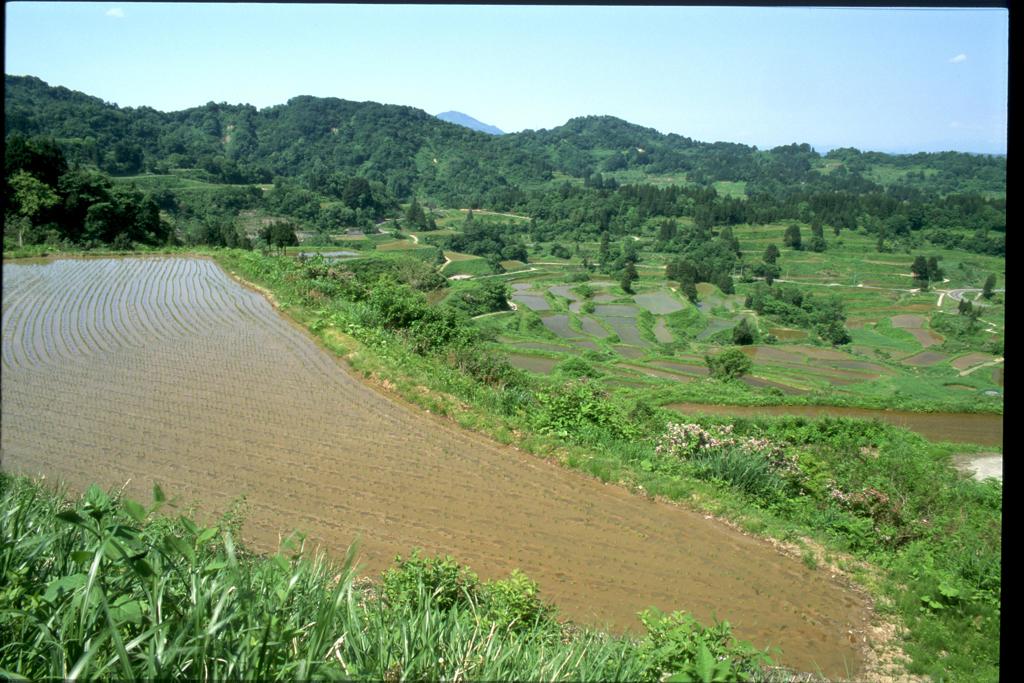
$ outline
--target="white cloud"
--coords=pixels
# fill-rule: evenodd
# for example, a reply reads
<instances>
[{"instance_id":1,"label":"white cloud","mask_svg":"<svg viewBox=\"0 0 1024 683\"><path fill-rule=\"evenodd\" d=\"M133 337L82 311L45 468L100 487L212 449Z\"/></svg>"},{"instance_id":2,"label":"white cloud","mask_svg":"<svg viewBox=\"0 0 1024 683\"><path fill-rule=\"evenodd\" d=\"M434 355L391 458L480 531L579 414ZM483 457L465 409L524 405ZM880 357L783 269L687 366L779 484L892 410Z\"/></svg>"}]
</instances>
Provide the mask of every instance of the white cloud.
<instances>
[{"instance_id":1,"label":"white cloud","mask_svg":"<svg viewBox=\"0 0 1024 683\"><path fill-rule=\"evenodd\" d=\"M106 11L104 15L117 18L124 18L125 15L123 9L115 7Z\"/></svg>"},{"instance_id":2,"label":"white cloud","mask_svg":"<svg viewBox=\"0 0 1024 683\"><path fill-rule=\"evenodd\" d=\"M950 64L951 63L962 63L968 59L967 54L961 53L948 60Z\"/></svg>"}]
</instances>

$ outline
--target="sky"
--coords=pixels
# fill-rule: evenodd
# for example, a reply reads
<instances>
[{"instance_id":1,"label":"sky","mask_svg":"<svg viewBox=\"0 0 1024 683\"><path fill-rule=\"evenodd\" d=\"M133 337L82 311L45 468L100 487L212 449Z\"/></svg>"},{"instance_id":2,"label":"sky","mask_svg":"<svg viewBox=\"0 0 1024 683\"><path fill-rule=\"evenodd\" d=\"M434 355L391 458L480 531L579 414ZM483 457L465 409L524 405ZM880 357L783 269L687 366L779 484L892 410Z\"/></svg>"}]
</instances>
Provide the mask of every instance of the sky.
<instances>
[{"instance_id":1,"label":"sky","mask_svg":"<svg viewBox=\"0 0 1024 683\"><path fill-rule=\"evenodd\" d=\"M821 152L844 146L887 152L945 151L1005 154L1008 92L1008 11L1004 9L864 9L717 7L96 3L9 2L5 7L5 73L28 75L126 107L148 106L170 112L213 102L247 103L263 109L302 94L413 106L434 114L455 109L508 132L556 127L579 115L612 115L640 125L702 141L738 142L765 148L805 141Z\"/></svg>"}]
</instances>

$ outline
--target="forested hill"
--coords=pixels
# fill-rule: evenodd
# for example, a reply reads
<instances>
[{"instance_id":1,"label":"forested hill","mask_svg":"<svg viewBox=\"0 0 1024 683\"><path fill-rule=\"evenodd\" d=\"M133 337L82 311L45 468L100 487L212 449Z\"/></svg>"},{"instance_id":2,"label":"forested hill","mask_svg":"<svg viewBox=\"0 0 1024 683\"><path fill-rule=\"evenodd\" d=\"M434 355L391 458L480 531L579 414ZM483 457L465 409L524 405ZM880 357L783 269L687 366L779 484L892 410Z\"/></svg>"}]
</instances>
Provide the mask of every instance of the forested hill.
<instances>
[{"instance_id":1,"label":"forested hill","mask_svg":"<svg viewBox=\"0 0 1024 683\"><path fill-rule=\"evenodd\" d=\"M382 183L395 198L429 197L446 204L508 206L522 200L522 193L566 176L587 179L598 174L637 183L656 175L678 184L705 185L718 181L743 182L745 195L780 195L795 188L813 186L861 194L898 185L910 191L940 194L975 192L995 197L1005 193L1005 158L957 153L889 155L846 148L821 156L804 143L765 150L729 142L704 143L677 134L665 134L609 116L581 116L553 129L493 136L443 121L412 107L303 96L260 110L250 105L212 104L166 113L146 107L123 108L63 87L52 87L34 76L5 76L5 134L54 137L70 162L97 167L110 174L166 173L176 169L196 169L217 183L269 183L276 177L300 178L313 191L323 191L333 178L357 176Z\"/></svg>"},{"instance_id":2,"label":"forested hill","mask_svg":"<svg viewBox=\"0 0 1024 683\"><path fill-rule=\"evenodd\" d=\"M328 233L351 227L371 228L378 220L397 217L400 204L412 201L450 207L476 207L528 215L534 239L592 239L658 233L666 220L689 219L703 240L714 227L789 221L809 223L816 232L860 229L877 236L879 250L912 249L920 240L997 255L1005 250L1005 158L957 153L890 155L845 148L821 156L807 144L791 144L767 150L728 142L705 143L643 127L609 116L581 116L553 129L494 136L442 121L417 108L302 96L269 108L214 103L168 114L147 107L124 108L29 77L5 76L5 236L16 234L18 244L56 238L85 243L134 240L148 243L185 234L188 241L233 244L239 240L235 219L242 210L264 211L296 220L302 229ZM148 193L112 185L105 176L147 176ZM430 222L420 211L410 221L414 229L429 229ZM180 183L186 180L206 186L204 193L185 192ZM178 222L173 229L158 221L155 206Z\"/></svg>"}]
</instances>

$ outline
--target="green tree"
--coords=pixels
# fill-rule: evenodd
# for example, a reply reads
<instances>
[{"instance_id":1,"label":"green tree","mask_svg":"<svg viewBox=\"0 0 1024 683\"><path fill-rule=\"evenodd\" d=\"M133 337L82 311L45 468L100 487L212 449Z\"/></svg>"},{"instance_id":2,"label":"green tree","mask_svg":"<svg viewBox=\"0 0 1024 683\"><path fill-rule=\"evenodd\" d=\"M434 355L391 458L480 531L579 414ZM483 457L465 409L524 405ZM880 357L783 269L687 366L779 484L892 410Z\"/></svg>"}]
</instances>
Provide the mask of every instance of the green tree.
<instances>
[{"instance_id":1,"label":"green tree","mask_svg":"<svg viewBox=\"0 0 1024 683\"><path fill-rule=\"evenodd\" d=\"M929 271L927 259L921 255L917 255L914 260L911 267L911 271L915 279L922 280L927 280Z\"/></svg>"},{"instance_id":2,"label":"green tree","mask_svg":"<svg viewBox=\"0 0 1024 683\"><path fill-rule=\"evenodd\" d=\"M620 285L625 292L629 294L633 293L632 285L639 277L635 265L631 262L627 262L626 266L623 269L620 281Z\"/></svg>"},{"instance_id":3,"label":"green tree","mask_svg":"<svg viewBox=\"0 0 1024 683\"><path fill-rule=\"evenodd\" d=\"M802 250L802 242L800 229L797 224L793 223L786 228L783 241L785 246L789 247L795 250Z\"/></svg>"},{"instance_id":4,"label":"green tree","mask_svg":"<svg viewBox=\"0 0 1024 683\"><path fill-rule=\"evenodd\" d=\"M601 235L598 255L599 265L602 271L607 272L609 266L610 252L610 237L608 231L603 231Z\"/></svg>"},{"instance_id":5,"label":"green tree","mask_svg":"<svg viewBox=\"0 0 1024 683\"><path fill-rule=\"evenodd\" d=\"M768 245L765 250L762 260L768 264L775 264L780 254L778 247L774 243Z\"/></svg>"},{"instance_id":6,"label":"green tree","mask_svg":"<svg viewBox=\"0 0 1024 683\"><path fill-rule=\"evenodd\" d=\"M733 328L732 336L733 344L740 345L749 345L753 343L755 339L755 329L751 324L748 318L742 318L739 324Z\"/></svg>"},{"instance_id":7,"label":"green tree","mask_svg":"<svg viewBox=\"0 0 1024 683\"><path fill-rule=\"evenodd\" d=\"M996 284L996 274L990 274L986 279L983 286L982 297L987 300L992 298L994 293L994 288Z\"/></svg>"},{"instance_id":8,"label":"green tree","mask_svg":"<svg viewBox=\"0 0 1024 683\"><path fill-rule=\"evenodd\" d=\"M18 170L8 181L13 194L13 203L16 208L15 214L24 220L5 220L5 230L10 226L9 231L17 234L19 248L24 245L24 237L38 221L41 214L59 204L60 198L49 185L37 179L26 171Z\"/></svg>"},{"instance_id":9,"label":"green tree","mask_svg":"<svg viewBox=\"0 0 1024 683\"><path fill-rule=\"evenodd\" d=\"M719 272L714 279L714 284L725 294L731 294L735 293L734 283L731 275L727 272Z\"/></svg>"},{"instance_id":10,"label":"green tree","mask_svg":"<svg viewBox=\"0 0 1024 683\"><path fill-rule=\"evenodd\" d=\"M268 245L276 246L283 252L286 246L291 246L298 245L298 239L296 234L295 227L292 223L284 221L276 221L265 227L260 233L260 237L266 241Z\"/></svg>"},{"instance_id":11,"label":"green tree","mask_svg":"<svg viewBox=\"0 0 1024 683\"><path fill-rule=\"evenodd\" d=\"M710 371L712 377L726 381L737 379L748 373L752 367L752 361L741 350L733 348L720 352L717 356L705 355L705 361Z\"/></svg>"}]
</instances>

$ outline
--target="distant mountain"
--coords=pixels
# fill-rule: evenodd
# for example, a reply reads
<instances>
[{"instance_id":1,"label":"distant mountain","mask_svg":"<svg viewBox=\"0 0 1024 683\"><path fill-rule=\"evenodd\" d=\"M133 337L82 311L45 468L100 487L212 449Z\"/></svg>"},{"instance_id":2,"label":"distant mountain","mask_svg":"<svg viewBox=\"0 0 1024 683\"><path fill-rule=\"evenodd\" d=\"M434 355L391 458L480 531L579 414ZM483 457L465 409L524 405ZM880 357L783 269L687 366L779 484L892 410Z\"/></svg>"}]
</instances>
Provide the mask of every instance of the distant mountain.
<instances>
[{"instance_id":1,"label":"distant mountain","mask_svg":"<svg viewBox=\"0 0 1024 683\"><path fill-rule=\"evenodd\" d=\"M451 123L459 125L475 130L493 135L502 135L505 133L498 128L481 122L463 113L455 111L448 111L436 115L436 118Z\"/></svg>"}]
</instances>

